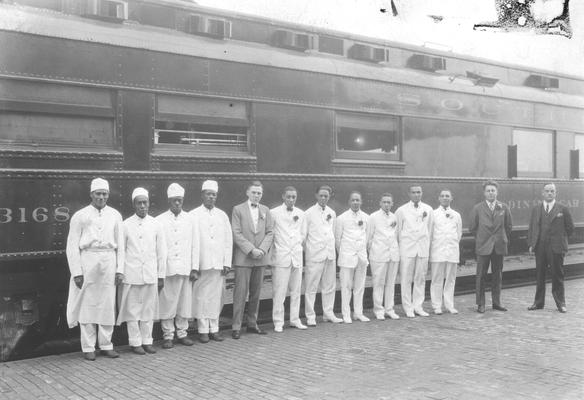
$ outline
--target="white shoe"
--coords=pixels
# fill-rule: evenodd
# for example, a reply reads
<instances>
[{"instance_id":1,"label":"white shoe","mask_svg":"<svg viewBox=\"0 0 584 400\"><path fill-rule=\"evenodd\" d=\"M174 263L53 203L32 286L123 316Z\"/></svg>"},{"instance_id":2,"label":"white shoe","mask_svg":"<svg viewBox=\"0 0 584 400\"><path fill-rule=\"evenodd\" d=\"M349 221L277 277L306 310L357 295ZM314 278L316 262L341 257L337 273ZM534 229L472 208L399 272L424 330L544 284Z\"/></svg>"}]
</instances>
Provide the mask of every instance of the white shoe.
<instances>
[{"instance_id":1,"label":"white shoe","mask_svg":"<svg viewBox=\"0 0 584 400\"><path fill-rule=\"evenodd\" d=\"M323 321L326 322L339 323L343 322L343 319L337 317L333 314L329 315L327 315L323 316Z\"/></svg>"},{"instance_id":2,"label":"white shoe","mask_svg":"<svg viewBox=\"0 0 584 400\"><path fill-rule=\"evenodd\" d=\"M375 314L376 319L379 320L385 320L385 317L383 313L377 313L379 314Z\"/></svg>"},{"instance_id":3,"label":"white shoe","mask_svg":"<svg viewBox=\"0 0 584 400\"><path fill-rule=\"evenodd\" d=\"M392 311L386 312L386 314L387 316L394 320L396 320L400 318L399 315L396 314L395 311L391 310Z\"/></svg>"},{"instance_id":4,"label":"white shoe","mask_svg":"<svg viewBox=\"0 0 584 400\"><path fill-rule=\"evenodd\" d=\"M300 322L290 323L290 327L296 328L302 330L308 329L306 328L308 327Z\"/></svg>"},{"instance_id":5,"label":"white shoe","mask_svg":"<svg viewBox=\"0 0 584 400\"><path fill-rule=\"evenodd\" d=\"M434 310L434 314L439 315L441 315L443 313L441 309L434 309L433 312Z\"/></svg>"},{"instance_id":6,"label":"white shoe","mask_svg":"<svg viewBox=\"0 0 584 400\"><path fill-rule=\"evenodd\" d=\"M356 315L355 314L354 319L358 320L362 322L369 322L370 320L370 319L362 314L360 315Z\"/></svg>"},{"instance_id":7,"label":"white shoe","mask_svg":"<svg viewBox=\"0 0 584 400\"><path fill-rule=\"evenodd\" d=\"M316 320L314 319L307 319L307 321L306 325L308 326L312 326L312 327L316 326Z\"/></svg>"},{"instance_id":8,"label":"white shoe","mask_svg":"<svg viewBox=\"0 0 584 400\"><path fill-rule=\"evenodd\" d=\"M283 331L283 327L281 326L275 326L274 329L274 331L278 333L282 333Z\"/></svg>"},{"instance_id":9,"label":"white shoe","mask_svg":"<svg viewBox=\"0 0 584 400\"><path fill-rule=\"evenodd\" d=\"M429 316L429 314L422 309L417 309L419 310L414 310L414 313L420 316L425 317Z\"/></svg>"},{"instance_id":10,"label":"white shoe","mask_svg":"<svg viewBox=\"0 0 584 400\"><path fill-rule=\"evenodd\" d=\"M454 309L455 308L451 308L447 310L450 314L458 314L458 310Z\"/></svg>"},{"instance_id":11,"label":"white shoe","mask_svg":"<svg viewBox=\"0 0 584 400\"><path fill-rule=\"evenodd\" d=\"M414 312L410 311L408 312L406 312L406 316L409 318L415 318L415 316Z\"/></svg>"},{"instance_id":12,"label":"white shoe","mask_svg":"<svg viewBox=\"0 0 584 400\"><path fill-rule=\"evenodd\" d=\"M351 324L352 322L351 318L349 317L343 317L342 321L346 324Z\"/></svg>"}]
</instances>

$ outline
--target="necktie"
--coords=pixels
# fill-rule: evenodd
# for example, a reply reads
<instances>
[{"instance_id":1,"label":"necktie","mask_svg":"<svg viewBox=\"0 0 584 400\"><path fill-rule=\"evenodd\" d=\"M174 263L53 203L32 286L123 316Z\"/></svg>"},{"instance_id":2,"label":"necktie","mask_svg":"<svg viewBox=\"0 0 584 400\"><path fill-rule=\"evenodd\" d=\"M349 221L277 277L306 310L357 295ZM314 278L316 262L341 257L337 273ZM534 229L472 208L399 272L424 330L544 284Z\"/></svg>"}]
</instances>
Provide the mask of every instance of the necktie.
<instances>
[{"instance_id":1,"label":"necktie","mask_svg":"<svg viewBox=\"0 0 584 400\"><path fill-rule=\"evenodd\" d=\"M418 206L418 203L414 203L414 208L418 208L419 204Z\"/></svg>"},{"instance_id":2,"label":"necktie","mask_svg":"<svg viewBox=\"0 0 584 400\"><path fill-rule=\"evenodd\" d=\"M546 204L545 210L547 215L548 212L549 214L549 204Z\"/></svg>"},{"instance_id":3,"label":"necktie","mask_svg":"<svg viewBox=\"0 0 584 400\"><path fill-rule=\"evenodd\" d=\"M259 206L257 204L251 203L251 207L253 208L257 208Z\"/></svg>"},{"instance_id":4,"label":"necktie","mask_svg":"<svg viewBox=\"0 0 584 400\"><path fill-rule=\"evenodd\" d=\"M489 205L490 210L493 211L494 211L494 202L490 202Z\"/></svg>"},{"instance_id":5,"label":"necktie","mask_svg":"<svg viewBox=\"0 0 584 400\"><path fill-rule=\"evenodd\" d=\"M293 210L293 207L287 207L287 211L290 212L294 211Z\"/></svg>"}]
</instances>

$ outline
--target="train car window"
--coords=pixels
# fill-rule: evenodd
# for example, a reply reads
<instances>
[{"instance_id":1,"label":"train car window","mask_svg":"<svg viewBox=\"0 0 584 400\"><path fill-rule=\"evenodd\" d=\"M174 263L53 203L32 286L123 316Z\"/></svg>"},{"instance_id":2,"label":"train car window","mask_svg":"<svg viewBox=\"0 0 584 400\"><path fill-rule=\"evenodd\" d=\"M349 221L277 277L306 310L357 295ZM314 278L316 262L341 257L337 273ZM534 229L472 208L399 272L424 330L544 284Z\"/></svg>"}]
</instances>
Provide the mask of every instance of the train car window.
<instances>
[{"instance_id":1,"label":"train car window","mask_svg":"<svg viewBox=\"0 0 584 400\"><path fill-rule=\"evenodd\" d=\"M335 122L336 128L336 141L337 157L365 159L369 158L374 159L399 160L400 141L399 132L399 118L386 116L361 114L337 113Z\"/></svg>"},{"instance_id":2,"label":"train car window","mask_svg":"<svg viewBox=\"0 0 584 400\"><path fill-rule=\"evenodd\" d=\"M579 173L581 178L584 177L584 134L578 134L578 133L574 135L574 148L575 150L579 150Z\"/></svg>"},{"instance_id":3,"label":"train car window","mask_svg":"<svg viewBox=\"0 0 584 400\"><path fill-rule=\"evenodd\" d=\"M517 146L517 171L519 176L528 177L554 177L554 172L553 158L554 140L553 131L539 131L533 130L513 129L513 144Z\"/></svg>"},{"instance_id":4,"label":"train car window","mask_svg":"<svg viewBox=\"0 0 584 400\"><path fill-rule=\"evenodd\" d=\"M154 136L154 149L164 151L164 149L175 151L180 150L188 152L229 152L248 153L248 135L249 123L246 103L211 99L205 99L160 95L157 99L157 107Z\"/></svg>"}]
</instances>

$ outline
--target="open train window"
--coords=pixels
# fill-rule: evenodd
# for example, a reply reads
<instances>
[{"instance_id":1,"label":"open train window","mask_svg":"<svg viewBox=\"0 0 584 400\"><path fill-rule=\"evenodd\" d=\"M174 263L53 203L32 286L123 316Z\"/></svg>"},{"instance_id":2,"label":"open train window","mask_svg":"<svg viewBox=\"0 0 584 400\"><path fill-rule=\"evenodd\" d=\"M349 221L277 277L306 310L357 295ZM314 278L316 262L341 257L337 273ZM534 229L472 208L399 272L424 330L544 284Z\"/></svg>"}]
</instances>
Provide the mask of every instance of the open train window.
<instances>
[{"instance_id":1,"label":"open train window","mask_svg":"<svg viewBox=\"0 0 584 400\"><path fill-rule=\"evenodd\" d=\"M399 119L395 117L376 115L349 113L337 113L335 118L336 140L336 156L340 158L382 160L400 160L400 155Z\"/></svg>"},{"instance_id":2,"label":"open train window","mask_svg":"<svg viewBox=\"0 0 584 400\"><path fill-rule=\"evenodd\" d=\"M517 170L518 176L527 177L554 177L554 136L552 131L544 131L520 129L513 129L513 144L517 146Z\"/></svg>"},{"instance_id":3,"label":"open train window","mask_svg":"<svg viewBox=\"0 0 584 400\"><path fill-rule=\"evenodd\" d=\"M157 99L157 107L154 136L154 150L162 152L199 153L248 153L248 136L249 124L247 106L244 102L234 102L222 100L160 95Z\"/></svg>"},{"instance_id":4,"label":"open train window","mask_svg":"<svg viewBox=\"0 0 584 400\"><path fill-rule=\"evenodd\" d=\"M577 132L574 136L574 150L579 150L579 172L580 178L584 178L584 134L578 133Z\"/></svg>"}]
</instances>

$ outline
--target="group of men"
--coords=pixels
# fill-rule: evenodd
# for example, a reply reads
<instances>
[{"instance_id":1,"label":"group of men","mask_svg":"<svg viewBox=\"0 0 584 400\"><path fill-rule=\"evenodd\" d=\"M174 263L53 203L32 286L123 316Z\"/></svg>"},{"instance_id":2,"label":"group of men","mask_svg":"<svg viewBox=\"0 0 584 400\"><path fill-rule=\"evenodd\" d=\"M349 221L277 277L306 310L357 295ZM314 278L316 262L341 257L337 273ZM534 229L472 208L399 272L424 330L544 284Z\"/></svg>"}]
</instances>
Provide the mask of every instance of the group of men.
<instances>
[{"instance_id":1,"label":"group of men","mask_svg":"<svg viewBox=\"0 0 584 400\"><path fill-rule=\"evenodd\" d=\"M183 210L184 188L173 182L167 189L169 209L155 218L149 215L149 192L137 187L131 195L135 214L123 221L120 213L106 205L109 194L109 183L98 177L91 182L91 204L73 215L67 243L67 254L71 275L67 315L70 327L80 324L82 352L87 360L95 360L96 339L102 354L112 358L119 357L111 342L114 324L126 322L129 345L136 354L155 353L152 337L153 321L160 320L163 333L162 348L173 348L175 333L178 342L189 347L193 342L187 335L189 319L196 319L199 338L202 343L224 340L219 331L219 317L222 307L225 275L234 269L232 337L240 340L245 313L247 333L267 334L256 322L265 268L271 265L274 331L280 333L284 328L284 300L290 295L290 327L303 330L316 325L315 301L317 292L321 292L323 321L352 323L353 319L365 322L370 320L363 312L363 298L368 265L371 269L373 292L373 313L377 319L400 319L394 308L394 289L399 271L402 307L407 317L429 316L423 308L427 270L431 264L431 306L435 314L458 313L454 306L454 292L463 222L459 213L451 208L453 193L446 188L440 192L436 210L422 202L422 186L412 184L407 192L411 200L392 213L393 197L389 192L382 194L379 201L380 209L370 215L361 210L362 194L356 191L350 193L348 210L338 216L328 204L333 192L329 185L320 186L315 193L316 203L305 212L295 206L299 194L293 186L284 187L281 205L271 209L262 204L263 186L258 180L247 185L247 201L234 207L231 220L215 206L218 190L217 181L205 181L201 187L202 205L188 213ZM474 206L470 219L470 231L475 235L477 260L476 287L477 312L485 313L485 281L490 264L492 271L492 303L495 310L506 311L500 300L503 261L512 229L511 215L507 206L497 200L498 184L492 180L483 185L485 200ZM555 201L555 184L545 184L543 193L544 203L533 210L528 237L530 249L536 253L537 283L536 299L530 310L543 308L545 296L545 269L551 264L553 277L552 292L559 311L566 312L563 284L563 256L567 250L567 236L572 233L573 225L568 209ZM342 319L334 315L337 265L339 269ZM306 325L300 320L300 299L304 275ZM118 313L116 318L116 285Z\"/></svg>"}]
</instances>

